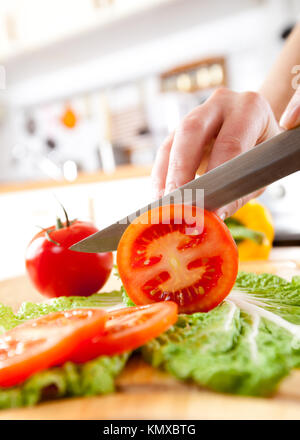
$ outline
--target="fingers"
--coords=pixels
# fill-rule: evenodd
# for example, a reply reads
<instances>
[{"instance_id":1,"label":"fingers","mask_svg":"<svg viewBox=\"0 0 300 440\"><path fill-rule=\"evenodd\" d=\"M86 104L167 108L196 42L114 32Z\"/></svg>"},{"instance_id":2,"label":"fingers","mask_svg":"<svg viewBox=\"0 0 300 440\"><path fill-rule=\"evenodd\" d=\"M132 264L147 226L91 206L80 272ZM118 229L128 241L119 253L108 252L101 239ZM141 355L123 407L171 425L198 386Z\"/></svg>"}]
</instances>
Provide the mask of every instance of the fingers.
<instances>
[{"instance_id":1,"label":"fingers","mask_svg":"<svg viewBox=\"0 0 300 440\"><path fill-rule=\"evenodd\" d=\"M270 118L271 112L265 112L266 103L264 99L256 93L252 92L247 92L242 94L234 106L225 115L225 120L215 142L209 159L207 171L216 167L242 153L250 149L263 139L264 136L269 136L271 131L275 133L277 126L274 119Z\"/></svg>"},{"instance_id":2,"label":"fingers","mask_svg":"<svg viewBox=\"0 0 300 440\"><path fill-rule=\"evenodd\" d=\"M227 89L218 89L204 104L198 107L185 117L179 127L164 143L159 150L155 162L152 174L152 183L156 198L162 196L164 192L168 193L190 181L194 178L199 166L206 154L206 162L202 172L209 171L279 132L279 128L269 105L265 99L256 93L252 92L240 93L233 92ZM259 193L255 193L218 210L218 214L224 217L231 215L245 203Z\"/></svg>"},{"instance_id":3,"label":"fingers","mask_svg":"<svg viewBox=\"0 0 300 440\"><path fill-rule=\"evenodd\" d=\"M174 137L174 133L171 133L166 139L163 143L158 150L152 170L151 176L152 184L152 190L153 200L157 199L163 196L164 191L165 187L165 183L168 170L169 158L170 152Z\"/></svg>"},{"instance_id":4,"label":"fingers","mask_svg":"<svg viewBox=\"0 0 300 440\"><path fill-rule=\"evenodd\" d=\"M241 198L215 211L216 214L223 220L231 216L237 211L245 204L254 198L256 198L260 196L264 191L264 189L261 189L257 191Z\"/></svg>"},{"instance_id":5,"label":"fingers","mask_svg":"<svg viewBox=\"0 0 300 440\"><path fill-rule=\"evenodd\" d=\"M291 129L297 127L300 123L300 86L299 86L293 96L289 103L280 120L280 126L286 129Z\"/></svg>"},{"instance_id":6,"label":"fingers","mask_svg":"<svg viewBox=\"0 0 300 440\"><path fill-rule=\"evenodd\" d=\"M166 179L166 194L190 181L194 178L202 158L205 147L221 127L223 120L222 110L221 106L216 106L214 102L208 100L206 103L200 106L186 117L178 129L175 133L172 147L170 152L168 169Z\"/></svg>"},{"instance_id":7,"label":"fingers","mask_svg":"<svg viewBox=\"0 0 300 440\"><path fill-rule=\"evenodd\" d=\"M225 116L225 121L215 142L208 165L208 171L216 167L242 153L250 149L257 144L272 136L276 135L279 131L278 125L268 105L262 97L256 93L246 92L241 98L230 115ZM264 188L254 193L246 196L228 205L217 210L217 214L224 219L231 215L239 209L252 198L257 197L264 191Z\"/></svg>"}]
</instances>

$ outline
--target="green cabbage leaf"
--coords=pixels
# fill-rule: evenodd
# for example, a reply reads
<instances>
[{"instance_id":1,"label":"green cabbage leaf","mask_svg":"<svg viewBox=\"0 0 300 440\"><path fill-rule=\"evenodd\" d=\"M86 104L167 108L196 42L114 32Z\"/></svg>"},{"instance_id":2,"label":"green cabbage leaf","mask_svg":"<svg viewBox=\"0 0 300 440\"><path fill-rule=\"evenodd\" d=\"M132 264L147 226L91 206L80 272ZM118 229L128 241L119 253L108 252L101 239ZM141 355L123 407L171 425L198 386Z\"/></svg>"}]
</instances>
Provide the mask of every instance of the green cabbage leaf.
<instances>
[{"instance_id":1,"label":"green cabbage leaf","mask_svg":"<svg viewBox=\"0 0 300 440\"><path fill-rule=\"evenodd\" d=\"M102 356L83 364L66 363L60 367L51 368L34 374L19 386L8 388L0 388L0 409L34 405L41 401L63 397L80 396L86 396L110 393L115 390L115 379L123 369L130 355L129 351L121 355L111 356ZM44 303L37 304L28 302L23 304L15 315L10 307L0 304L0 333L7 331L19 324L31 319L53 312L82 307L98 307L111 309L115 306L119 307L122 300L122 292L115 291L111 292L95 294L89 297L59 297Z\"/></svg>"},{"instance_id":2,"label":"green cabbage leaf","mask_svg":"<svg viewBox=\"0 0 300 440\"><path fill-rule=\"evenodd\" d=\"M170 329L159 337L146 344L142 349L143 357L154 366L162 368L179 379L191 381L197 384L217 391L245 395L265 396L275 392L281 379L288 375L292 368L300 366L300 278L296 277L290 282L276 276L267 274L260 275L240 273L233 290L222 304L208 313L196 313L192 315L180 315L178 322Z\"/></svg>"}]
</instances>

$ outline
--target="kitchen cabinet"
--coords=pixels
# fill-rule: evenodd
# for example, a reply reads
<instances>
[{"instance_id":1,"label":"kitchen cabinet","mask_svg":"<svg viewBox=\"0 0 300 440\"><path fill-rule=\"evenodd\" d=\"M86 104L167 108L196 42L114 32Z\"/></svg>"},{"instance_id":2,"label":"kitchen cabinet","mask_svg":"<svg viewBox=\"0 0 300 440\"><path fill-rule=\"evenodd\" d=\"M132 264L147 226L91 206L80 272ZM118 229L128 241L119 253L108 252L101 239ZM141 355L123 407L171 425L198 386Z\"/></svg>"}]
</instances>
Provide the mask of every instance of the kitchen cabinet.
<instances>
[{"instance_id":1,"label":"kitchen cabinet","mask_svg":"<svg viewBox=\"0 0 300 440\"><path fill-rule=\"evenodd\" d=\"M2 37L5 42L6 39L6 50L1 51L1 56L13 56L25 50L30 50L50 43L65 37L70 34L78 31L96 19L102 10L106 9L104 4L96 8L95 1L89 0L54 0L50 1L30 0L23 1L21 0L6 0L3 4L0 11L1 16L1 20L4 24Z\"/></svg>"},{"instance_id":2,"label":"kitchen cabinet","mask_svg":"<svg viewBox=\"0 0 300 440\"><path fill-rule=\"evenodd\" d=\"M35 0L3 0L0 9L0 21L2 25L0 33L0 57L5 58L22 54L25 51L29 51L37 49L73 36L82 32L88 31L94 27L109 25L112 21L120 19L141 10L157 6L163 3L170 3L175 0L57 0L45 1Z\"/></svg>"}]
</instances>

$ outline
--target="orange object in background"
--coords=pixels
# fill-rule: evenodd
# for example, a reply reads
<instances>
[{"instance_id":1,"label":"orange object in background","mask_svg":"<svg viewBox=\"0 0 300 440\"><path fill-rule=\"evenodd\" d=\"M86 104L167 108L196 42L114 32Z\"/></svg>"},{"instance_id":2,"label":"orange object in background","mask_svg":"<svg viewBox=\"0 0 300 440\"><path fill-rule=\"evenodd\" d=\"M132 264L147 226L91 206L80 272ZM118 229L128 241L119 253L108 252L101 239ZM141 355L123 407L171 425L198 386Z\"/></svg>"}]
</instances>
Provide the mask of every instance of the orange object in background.
<instances>
[{"instance_id":1,"label":"orange object in background","mask_svg":"<svg viewBox=\"0 0 300 440\"><path fill-rule=\"evenodd\" d=\"M70 106L67 106L61 118L61 121L64 126L71 129L75 127L77 123L77 117L75 113Z\"/></svg>"}]
</instances>

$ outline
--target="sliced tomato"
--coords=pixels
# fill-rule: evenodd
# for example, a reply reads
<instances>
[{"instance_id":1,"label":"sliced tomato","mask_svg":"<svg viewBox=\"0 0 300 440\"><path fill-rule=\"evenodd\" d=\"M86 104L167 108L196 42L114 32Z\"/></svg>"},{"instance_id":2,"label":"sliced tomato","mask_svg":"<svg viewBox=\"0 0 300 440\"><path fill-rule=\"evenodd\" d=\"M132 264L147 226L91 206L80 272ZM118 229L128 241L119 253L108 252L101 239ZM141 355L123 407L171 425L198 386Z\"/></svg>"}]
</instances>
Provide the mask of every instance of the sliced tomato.
<instances>
[{"instance_id":1,"label":"sliced tomato","mask_svg":"<svg viewBox=\"0 0 300 440\"><path fill-rule=\"evenodd\" d=\"M19 384L38 371L60 364L69 359L72 352L85 340L91 338L102 331L107 317L107 313L100 309L75 309L67 311L53 313L44 316L37 319L28 321L5 333L0 338L0 387L9 387Z\"/></svg>"},{"instance_id":2,"label":"sliced tomato","mask_svg":"<svg viewBox=\"0 0 300 440\"><path fill-rule=\"evenodd\" d=\"M215 214L194 206L180 205L172 205L157 208L143 214L128 226L120 241L117 252L117 262L120 276L127 293L134 303L139 305L168 300L174 301L178 304L180 312L191 313L199 311L206 312L218 305L229 293L233 286L237 275L238 267L238 254L236 245L225 223Z\"/></svg>"},{"instance_id":3,"label":"sliced tomato","mask_svg":"<svg viewBox=\"0 0 300 440\"><path fill-rule=\"evenodd\" d=\"M169 301L143 306L125 308L110 312L103 332L94 338L83 343L72 356L72 361L80 363L85 362L101 355L106 355L119 354L123 352L135 349L143 345L151 339L156 337L166 330L177 321L177 304Z\"/></svg>"}]
</instances>

